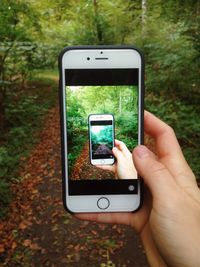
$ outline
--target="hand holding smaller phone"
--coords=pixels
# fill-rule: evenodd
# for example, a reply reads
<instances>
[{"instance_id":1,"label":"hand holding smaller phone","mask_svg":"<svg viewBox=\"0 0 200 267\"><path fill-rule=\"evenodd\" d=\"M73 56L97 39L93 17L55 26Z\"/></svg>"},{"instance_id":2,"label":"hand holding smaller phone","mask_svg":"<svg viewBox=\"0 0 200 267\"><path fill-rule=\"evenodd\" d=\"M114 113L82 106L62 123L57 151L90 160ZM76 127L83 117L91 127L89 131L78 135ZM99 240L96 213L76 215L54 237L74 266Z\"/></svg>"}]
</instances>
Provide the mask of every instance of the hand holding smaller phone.
<instances>
[{"instance_id":1,"label":"hand holding smaller phone","mask_svg":"<svg viewBox=\"0 0 200 267\"><path fill-rule=\"evenodd\" d=\"M117 179L137 179L137 172L134 165L132 158L132 155L126 146L123 142L116 139L115 140L115 146L112 151L116 159L116 162L112 165L97 165L96 167L100 168L104 170L112 171Z\"/></svg>"}]
</instances>

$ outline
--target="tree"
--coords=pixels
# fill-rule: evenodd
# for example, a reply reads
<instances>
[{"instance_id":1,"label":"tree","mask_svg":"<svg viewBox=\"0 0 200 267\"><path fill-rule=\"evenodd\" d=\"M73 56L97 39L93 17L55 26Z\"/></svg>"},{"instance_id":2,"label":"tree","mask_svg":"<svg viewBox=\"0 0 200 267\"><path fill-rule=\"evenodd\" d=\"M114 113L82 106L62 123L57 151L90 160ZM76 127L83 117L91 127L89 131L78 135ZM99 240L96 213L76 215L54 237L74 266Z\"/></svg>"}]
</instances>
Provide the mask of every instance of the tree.
<instances>
[{"instance_id":1,"label":"tree","mask_svg":"<svg viewBox=\"0 0 200 267\"><path fill-rule=\"evenodd\" d=\"M31 54L35 47L31 45L30 31L32 35L39 31L39 26L36 12L24 1L12 1L4 0L1 1L0 10L1 15L0 18L0 71L0 129L3 130L5 123L5 101L7 93L8 88L19 78L19 74L23 80L26 73L26 69L23 65L30 60ZM18 58L21 57L21 60Z\"/></svg>"}]
</instances>

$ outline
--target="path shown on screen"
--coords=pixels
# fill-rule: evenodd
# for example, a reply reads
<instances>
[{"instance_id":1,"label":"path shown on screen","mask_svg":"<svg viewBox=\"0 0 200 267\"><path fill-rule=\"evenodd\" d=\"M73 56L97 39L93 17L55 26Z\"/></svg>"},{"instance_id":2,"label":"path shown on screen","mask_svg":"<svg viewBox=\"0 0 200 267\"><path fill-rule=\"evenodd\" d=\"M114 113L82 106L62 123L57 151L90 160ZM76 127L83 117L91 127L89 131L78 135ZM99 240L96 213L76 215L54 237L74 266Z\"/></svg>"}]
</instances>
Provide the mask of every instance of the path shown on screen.
<instances>
[{"instance_id":1,"label":"path shown on screen","mask_svg":"<svg viewBox=\"0 0 200 267\"><path fill-rule=\"evenodd\" d=\"M105 179L115 179L115 177L113 173L112 172L103 170L95 166L90 163L89 154L89 146L88 141L84 146L81 153L80 154L75 163L72 170L71 179L76 180L84 180L89 179L87 180L96 179L102 180Z\"/></svg>"},{"instance_id":2,"label":"path shown on screen","mask_svg":"<svg viewBox=\"0 0 200 267\"><path fill-rule=\"evenodd\" d=\"M43 130L40 134L40 141L36 146L29 158L24 162L24 166L21 171L22 182L14 184L13 191L15 194L9 215L6 221L0 223L0 265L8 267L19 266L29 266L74 267L95 267L93 266L130 267L134 266L143 267L148 267L145 256L140 240L134 230L127 226L100 224L93 222L80 221L63 209L62 198L61 170L60 159L60 139L59 124L58 107L51 109L48 115ZM86 152L86 145L82 153L82 157ZM83 161L82 167L88 164Z\"/></svg>"}]
</instances>

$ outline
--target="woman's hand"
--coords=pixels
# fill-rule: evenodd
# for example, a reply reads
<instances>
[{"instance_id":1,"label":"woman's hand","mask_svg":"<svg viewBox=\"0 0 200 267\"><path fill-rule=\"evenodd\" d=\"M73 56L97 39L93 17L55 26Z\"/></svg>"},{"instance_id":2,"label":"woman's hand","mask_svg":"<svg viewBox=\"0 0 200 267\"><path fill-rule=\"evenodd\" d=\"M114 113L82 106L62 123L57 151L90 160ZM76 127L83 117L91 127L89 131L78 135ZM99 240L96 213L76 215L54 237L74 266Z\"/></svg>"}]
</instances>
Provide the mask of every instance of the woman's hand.
<instances>
[{"instance_id":1,"label":"woman's hand","mask_svg":"<svg viewBox=\"0 0 200 267\"><path fill-rule=\"evenodd\" d=\"M127 224L132 226L140 235L145 249L150 266L196 267L200 267L200 191L197 186L195 178L183 155L173 130L166 124L157 118L149 112L145 112L145 132L155 138L157 155L153 153L144 146L139 146L134 149L133 154L134 163L138 172L143 179L147 187L144 196L144 203L140 210L135 213L98 213L76 214L76 217L86 220L94 220L98 222Z\"/></svg>"},{"instance_id":2,"label":"woman's hand","mask_svg":"<svg viewBox=\"0 0 200 267\"><path fill-rule=\"evenodd\" d=\"M112 151L115 157L116 161L113 165L97 165L95 166L104 170L112 171L117 179L137 179L137 172L134 165L132 157L132 155L124 143L116 139L115 140L115 146Z\"/></svg>"}]
</instances>

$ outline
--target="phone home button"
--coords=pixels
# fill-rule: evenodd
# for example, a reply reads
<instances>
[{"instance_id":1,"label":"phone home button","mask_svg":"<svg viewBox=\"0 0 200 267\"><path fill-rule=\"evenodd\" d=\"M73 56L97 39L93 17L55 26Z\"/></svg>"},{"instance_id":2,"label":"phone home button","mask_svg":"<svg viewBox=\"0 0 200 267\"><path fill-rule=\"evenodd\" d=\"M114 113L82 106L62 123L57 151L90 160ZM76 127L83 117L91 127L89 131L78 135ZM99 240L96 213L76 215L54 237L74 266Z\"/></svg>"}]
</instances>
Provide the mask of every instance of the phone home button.
<instances>
[{"instance_id":1,"label":"phone home button","mask_svg":"<svg viewBox=\"0 0 200 267\"><path fill-rule=\"evenodd\" d=\"M100 209L107 209L109 207L110 203L108 199L104 197L101 197L99 200L98 198L97 205Z\"/></svg>"}]
</instances>

